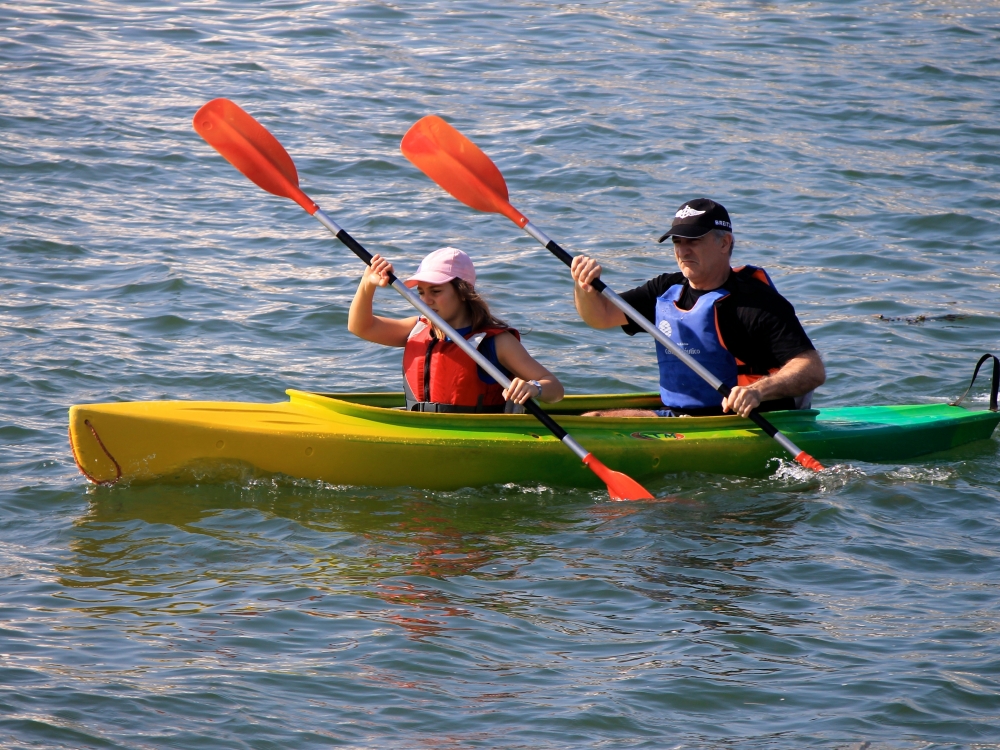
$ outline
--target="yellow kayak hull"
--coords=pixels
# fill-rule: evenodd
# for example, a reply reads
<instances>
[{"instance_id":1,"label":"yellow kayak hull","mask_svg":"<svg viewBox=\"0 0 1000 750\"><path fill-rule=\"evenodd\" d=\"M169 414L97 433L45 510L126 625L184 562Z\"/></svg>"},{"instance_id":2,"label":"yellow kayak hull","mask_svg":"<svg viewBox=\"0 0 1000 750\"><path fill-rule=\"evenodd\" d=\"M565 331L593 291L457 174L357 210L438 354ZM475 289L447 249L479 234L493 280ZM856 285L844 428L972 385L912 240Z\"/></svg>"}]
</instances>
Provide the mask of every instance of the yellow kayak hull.
<instances>
[{"instance_id":1,"label":"yellow kayak hull","mask_svg":"<svg viewBox=\"0 0 1000 750\"><path fill-rule=\"evenodd\" d=\"M340 485L444 489L505 483L600 487L602 483L530 415L468 415L417 413L391 408L402 403L402 393L318 395L289 389L289 402L270 404L226 402L136 402L78 405L70 409L70 444L79 468L93 483L213 481L277 474ZM621 396L572 396L548 409L575 438L607 465L638 479L682 471L748 475L766 475L770 459L783 455L780 447L749 421L735 416L690 418L603 418L579 416L580 412L596 408L657 407L656 394L633 394ZM903 460L990 437L1000 417L994 412L974 412L944 404L836 409L770 413L769 419L803 449L820 459Z\"/></svg>"}]
</instances>

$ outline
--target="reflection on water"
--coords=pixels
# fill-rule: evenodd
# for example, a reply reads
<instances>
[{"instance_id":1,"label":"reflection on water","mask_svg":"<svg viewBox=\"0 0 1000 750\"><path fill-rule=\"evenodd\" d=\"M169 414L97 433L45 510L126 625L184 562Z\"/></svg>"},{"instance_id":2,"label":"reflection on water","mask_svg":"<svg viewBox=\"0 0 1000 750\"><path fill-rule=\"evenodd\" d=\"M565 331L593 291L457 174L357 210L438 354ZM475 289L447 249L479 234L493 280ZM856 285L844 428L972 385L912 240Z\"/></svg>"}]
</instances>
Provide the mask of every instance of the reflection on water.
<instances>
[{"instance_id":1,"label":"reflection on water","mask_svg":"<svg viewBox=\"0 0 1000 750\"><path fill-rule=\"evenodd\" d=\"M94 488L69 533L68 554L56 565L52 606L72 632L88 631L92 650L52 671L27 653L18 658L36 679L98 683L114 674L140 696L157 692L168 723L184 721L196 682L216 680L213 693L201 695L207 714L228 714L234 683L259 713L279 683L286 717L322 724L332 714L366 737L395 715L419 734L429 732L445 706L462 706L457 715L477 726L482 711L510 724L543 722L555 705L568 700L572 711L586 711L595 690L607 701L693 715L738 715L760 703L778 726L796 727L802 711L826 698L825 690L810 686L846 669L865 689L839 688L845 701L857 700L874 685L888 700L907 685L902 672L875 677L879 660L892 658L894 645L871 639L881 624L855 612L839 640L838 617L869 604L856 602L858 586L872 586L886 575L856 563L849 544L833 555L820 541L838 529L885 523L883 517L860 521L857 511L819 500L814 485L779 471L767 480L677 474L663 480L680 502L667 504L601 503L592 494L508 486L448 493L351 489L280 480L237 485ZM920 476L919 470L849 468L824 477L822 490L841 497L881 490L886 510L869 503L866 512L899 515L891 499L906 491L911 514L937 512L919 488L950 481L961 460ZM927 702L946 680L936 668L913 694ZM882 599L897 608L906 600L905 583L883 584ZM289 736L291 718L265 722L276 736ZM453 733L458 747L480 731L472 728ZM16 627L27 633L39 619L27 613ZM913 632L901 646L910 654L920 636ZM624 717L615 732L638 731ZM938 555L934 565L955 565L959 560ZM844 644L847 637L865 645L863 653ZM116 711L137 710L127 698ZM309 693L302 703L288 697Z\"/></svg>"},{"instance_id":2,"label":"reflection on water","mask_svg":"<svg viewBox=\"0 0 1000 750\"><path fill-rule=\"evenodd\" d=\"M341 489L295 481L269 481L243 486L100 488L92 492L88 511L75 523L72 563L59 566L60 581L70 589L102 588L107 600L85 602L87 612L121 613L129 611L149 617L183 608L186 614L225 609L243 616L290 607L304 612L323 607L325 598L347 593L379 599L409 614L393 613L389 620L420 635L439 631L454 617L467 616L469 607L491 608L511 616L528 616L534 605L520 596L466 594L434 584L464 578L510 582L533 577L533 564L556 560L571 580L605 564L615 569L621 562L597 549L583 556L564 540L606 534L640 534L651 539L684 538L682 549L643 551L641 561L630 558L628 591L694 612L726 613L749 622L759 617L736 607L740 599L764 594L787 597L790 592L772 589L750 570L766 561L796 521L795 504L783 499L761 506L721 511L712 502L686 502L675 506L592 502L589 494L509 487L451 493ZM257 593L225 608L218 596L233 585Z\"/></svg>"},{"instance_id":3,"label":"reflection on water","mask_svg":"<svg viewBox=\"0 0 1000 750\"><path fill-rule=\"evenodd\" d=\"M243 486L100 488L92 491L88 511L75 524L72 565L60 566L61 579L67 586L88 589L98 583L137 592L137 604L171 595L172 589L203 580L204 570L211 568L217 587L249 580L313 589L329 595L356 587L400 604L409 600L401 592L414 590L412 583L393 587L382 582L400 575L442 579L462 575L505 577L542 552L535 544L517 548L511 541L523 528L543 537L573 520L548 490L544 501L538 492L499 488L493 498L487 493L440 493L339 489L298 482L273 481ZM414 601L427 596L417 592Z\"/></svg>"},{"instance_id":4,"label":"reflection on water","mask_svg":"<svg viewBox=\"0 0 1000 750\"><path fill-rule=\"evenodd\" d=\"M647 564L635 569L644 582L641 589L643 595L695 612L709 612L731 620L699 619L695 623L711 628L725 627L730 634L746 631L767 633L773 627L799 627L809 621L785 613L740 606L741 601L766 597L775 600L795 600L795 593L753 572L781 560L789 562L785 543L793 536L794 528L804 513L798 502L780 499L763 506L717 512L705 518L703 523L686 523L682 535L693 543L687 548L660 552L651 556Z\"/></svg>"}]
</instances>

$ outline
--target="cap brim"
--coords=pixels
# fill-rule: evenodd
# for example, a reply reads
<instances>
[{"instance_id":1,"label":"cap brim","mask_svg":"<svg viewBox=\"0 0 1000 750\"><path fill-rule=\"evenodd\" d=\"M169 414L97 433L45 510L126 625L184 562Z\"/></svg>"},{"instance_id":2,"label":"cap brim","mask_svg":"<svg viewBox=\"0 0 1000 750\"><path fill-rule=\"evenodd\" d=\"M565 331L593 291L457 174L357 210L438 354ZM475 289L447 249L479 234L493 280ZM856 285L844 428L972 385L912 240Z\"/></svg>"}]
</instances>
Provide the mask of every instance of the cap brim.
<instances>
[{"instance_id":1,"label":"cap brim","mask_svg":"<svg viewBox=\"0 0 1000 750\"><path fill-rule=\"evenodd\" d=\"M706 235L713 230L709 229L698 234L693 233L699 230L695 227L686 227L682 226L675 229L672 228L662 235L657 241L661 243L670 236L677 236L685 238L694 239L699 238Z\"/></svg>"},{"instance_id":2,"label":"cap brim","mask_svg":"<svg viewBox=\"0 0 1000 750\"><path fill-rule=\"evenodd\" d=\"M455 275L450 275L439 272L426 272L417 274L404 282L405 286L412 288L421 282L437 285L445 284L458 277Z\"/></svg>"}]
</instances>

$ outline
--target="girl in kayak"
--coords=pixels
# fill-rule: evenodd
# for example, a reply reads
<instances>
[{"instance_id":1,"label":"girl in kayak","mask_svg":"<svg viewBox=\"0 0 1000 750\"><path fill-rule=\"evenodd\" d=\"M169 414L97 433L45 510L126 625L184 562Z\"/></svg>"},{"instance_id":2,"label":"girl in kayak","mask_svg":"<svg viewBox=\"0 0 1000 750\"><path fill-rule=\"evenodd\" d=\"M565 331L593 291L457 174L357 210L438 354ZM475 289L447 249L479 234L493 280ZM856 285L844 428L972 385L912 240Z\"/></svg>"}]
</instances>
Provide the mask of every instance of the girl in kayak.
<instances>
[{"instance_id":1,"label":"girl in kayak","mask_svg":"<svg viewBox=\"0 0 1000 750\"><path fill-rule=\"evenodd\" d=\"M533 397L549 403L562 400L565 391L558 379L531 356L521 343L519 333L491 314L487 304L474 288L476 273L470 257L459 249L448 247L432 252L422 260L415 275L404 283L409 287L416 287L423 301L469 341L474 342L478 350L511 379L510 389L504 389L476 365L470 357L427 320L418 316L396 319L373 315L372 304L376 288L388 286L388 274L394 272L391 264L376 254L361 280L349 312L348 330L360 338L387 346L404 347L403 360L404 387L408 410L437 412L496 413L515 410L512 405L522 405Z\"/></svg>"}]
</instances>

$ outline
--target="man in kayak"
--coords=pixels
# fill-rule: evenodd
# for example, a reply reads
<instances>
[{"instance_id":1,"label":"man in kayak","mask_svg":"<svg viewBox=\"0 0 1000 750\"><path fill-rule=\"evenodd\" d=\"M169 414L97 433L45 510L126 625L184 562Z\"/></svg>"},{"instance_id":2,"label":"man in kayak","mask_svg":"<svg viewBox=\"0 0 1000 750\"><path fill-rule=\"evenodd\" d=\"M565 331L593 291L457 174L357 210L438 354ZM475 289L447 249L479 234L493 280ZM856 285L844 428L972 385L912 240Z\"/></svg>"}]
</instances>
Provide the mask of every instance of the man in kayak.
<instances>
[{"instance_id":1,"label":"man in kayak","mask_svg":"<svg viewBox=\"0 0 1000 750\"><path fill-rule=\"evenodd\" d=\"M813 390L825 382L825 369L821 358L796 317L793 306L778 293L764 270L752 266L730 267L734 241L730 217L724 206L705 198L688 201L679 208L669 230L659 238L659 242L672 238L674 254L681 271L658 276L620 296L646 317L679 346L732 389L729 397L723 397L657 342L656 346L663 410L624 409L594 413L603 416L643 416L708 415L734 412L745 417L756 407L763 411L809 407ZM642 330L590 284L601 275L601 266L584 254L573 259L574 297L578 313L587 324L600 330L619 325L630 336Z\"/></svg>"}]
</instances>

